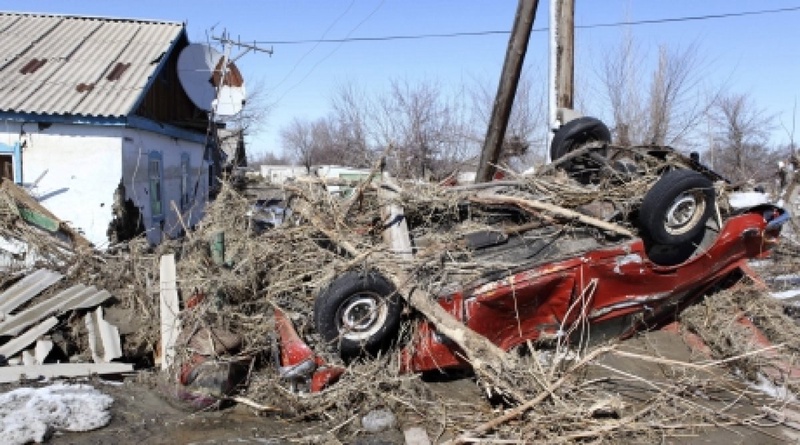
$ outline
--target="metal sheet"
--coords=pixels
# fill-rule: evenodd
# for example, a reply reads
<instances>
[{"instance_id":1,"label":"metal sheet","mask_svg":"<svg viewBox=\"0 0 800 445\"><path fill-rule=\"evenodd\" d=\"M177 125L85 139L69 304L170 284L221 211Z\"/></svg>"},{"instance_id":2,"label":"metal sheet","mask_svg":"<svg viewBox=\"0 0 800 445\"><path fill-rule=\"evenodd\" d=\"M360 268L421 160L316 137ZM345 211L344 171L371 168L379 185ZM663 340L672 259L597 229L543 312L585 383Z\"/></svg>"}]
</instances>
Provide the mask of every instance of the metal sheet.
<instances>
[{"instance_id":1,"label":"metal sheet","mask_svg":"<svg viewBox=\"0 0 800 445\"><path fill-rule=\"evenodd\" d=\"M157 69L159 56L170 49L184 29L181 23L105 18L11 13L0 13L0 54L4 57L0 62L0 111L24 113L78 115L94 117L121 117L129 114ZM118 63L131 64L118 78L109 79L109 75ZM35 70L22 70L35 65ZM82 93L77 87L83 83Z\"/></svg>"},{"instance_id":2,"label":"metal sheet","mask_svg":"<svg viewBox=\"0 0 800 445\"><path fill-rule=\"evenodd\" d=\"M0 295L0 312L4 317L23 304L34 297L40 292L58 281L62 278L62 274L44 269L38 269L15 284Z\"/></svg>"}]
</instances>

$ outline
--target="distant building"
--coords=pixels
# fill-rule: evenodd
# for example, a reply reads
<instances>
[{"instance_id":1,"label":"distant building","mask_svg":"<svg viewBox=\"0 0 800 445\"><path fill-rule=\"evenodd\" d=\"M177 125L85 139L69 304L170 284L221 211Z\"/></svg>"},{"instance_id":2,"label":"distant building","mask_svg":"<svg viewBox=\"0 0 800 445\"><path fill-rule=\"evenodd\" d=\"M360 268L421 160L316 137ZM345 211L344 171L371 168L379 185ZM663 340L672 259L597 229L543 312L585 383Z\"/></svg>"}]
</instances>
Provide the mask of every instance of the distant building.
<instances>
[{"instance_id":1,"label":"distant building","mask_svg":"<svg viewBox=\"0 0 800 445\"><path fill-rule=\"evenodd\" d=\"M282 184L288 180L301 176L308 175L305 167L282 165L261 165L260 168L261 176L271 183L274 184Z\"/></svg>"},{"instance_id":2,"label":"distant building","mask_svg":"<svg viewBox=\"0 0 800 445\"><path fill-rule=\"evenodd\" d=\"M219 129L218 132L219 143L221 151L224 155L223 168L230 169L240 167L246 167L247 163L243 131L239 129L232 130L230 129Z\"/></svg>"},{"instance_id":3,"label":"distant building","mask_svg":"<svg viewBox=\"0 0 800 445\"><path fill-rule=\"evenodd\" d=\"M332 165L328 165L312 166L310 175L307 171L305 167L278 165L260 165L261 176L265 178L272 184L280 184L298 177L309 176L326 179L339 179L349 181L359 181L365 179L369 176L370 171L366 169L361 169ZM335 185L330 185L328 188L332 194L346 194L349 189L347 186Z\"/></svg>"},{"instance_id":4,"label":"distant building","mask_svg":"<svg viewBox=\"0 0 800 445\"><path fill-rule=\"evenodd\" d=\"M144 232L151 243L180 234L182 227L195 225L205 213L210 188L219 172L214 160L220 158L213 142L207 142L208 114L192 103L179 82L176 63L181 50L189 44L184 24L158 21L55 15L0 13L0 77L0 174L29 189L36 200L61 219L70 223L99 248Z\"/></svg>"}]
</instances>

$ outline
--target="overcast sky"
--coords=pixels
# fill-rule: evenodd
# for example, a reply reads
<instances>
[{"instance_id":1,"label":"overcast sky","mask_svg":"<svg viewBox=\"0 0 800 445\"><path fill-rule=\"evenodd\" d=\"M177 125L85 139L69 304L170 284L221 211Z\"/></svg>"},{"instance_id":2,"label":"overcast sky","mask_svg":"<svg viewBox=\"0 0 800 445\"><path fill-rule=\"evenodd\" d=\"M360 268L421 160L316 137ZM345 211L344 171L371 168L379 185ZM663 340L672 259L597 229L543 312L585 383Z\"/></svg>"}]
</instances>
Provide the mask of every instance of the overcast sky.
<instances>
[{"instance_id":1,"label":"overcast sky","mask_svg":"<svg viewBox=\"0 0 800 445\"><path fill-rule=\"evenodd\" d=\"M226 30L232 37L273 49L275 54L247 53L237 62L249 87L262 89L275 104L266 127L248 141L252 152L280 152L278 130L294 117L313 119L327 114L330 96L338 84L353 81L369 91L386 90L390 79L433 80L443 85L485 81L495 90L509 36L517 4L516 0L318 0L254 1L146 0L131 1L85 0L70 2L59 0L0 1L0 10L136 18L185 22L191 42L203 43ZM794 105L800 90L800 0L576 0L576 26L609 24L613 26L579 28L576 32L578 94L592 96L593 89L582 87L594 83L595 70L605 53L617 43L624 32L631 32L642 49L654 51L660 43L679 49L696 44L706 64L706 82L725 85L732 91L750 94L760 106L777 115L774 141L783 143L789 139L781 124L791 128ZM548 33L540 31L533 34L526 60L526 69L534 79L546 79ZM443 37L327 43L277 43L324 39L341 39L485 32L477 36ZM548 26L549 0L541 0L533 28L542 30ZM795 8L791 11L721 18L707 16L778 9ZM630 20L659 22L632 26L612 25ZM591 106L593 97L578 98L578 102Z\"/></svg>"}]
</instances>

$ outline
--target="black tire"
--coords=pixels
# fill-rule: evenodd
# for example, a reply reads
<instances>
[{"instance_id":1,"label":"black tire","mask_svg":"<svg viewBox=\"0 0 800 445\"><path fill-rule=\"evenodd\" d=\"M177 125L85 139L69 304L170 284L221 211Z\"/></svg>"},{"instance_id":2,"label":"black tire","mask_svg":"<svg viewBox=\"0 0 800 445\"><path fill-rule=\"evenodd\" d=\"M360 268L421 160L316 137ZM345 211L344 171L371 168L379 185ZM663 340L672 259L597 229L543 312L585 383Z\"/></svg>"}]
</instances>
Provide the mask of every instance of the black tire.
<instances>
[{"instance_id":1,"label":"black tire","mask_svg":"<svg viewBox=\"0 0 800 445\"><path fill-rule=\"evenodd\" d=\"M596 141L608 143L611 142L611 135L607 126L601 120L591 117L581 117L568 122L560 127L555 133L551 142L550 151L551 160L554 161L577 149L582 145L591 142ZM571 171L573 166L578 164L578 160L571 160L566 162L562 165L566 171Z\"/></svg>"},{"instance_id":2,"label":"black tire","mask_svg":"<svg viewBox=\"0 0 800 445\"><path fill-rule=\"evenodd\" d=\"M646 194L639 212L639 223L646 236L657 244L670 245L679 245L690 241L694 239L705 230L705 226L714 209L715 203L715 195L712 181L700 173L690 170L679 169L666 172Z\"/></svg>"},{"instance_id":3,"label":"black tire","mask_svg":"<svg viewBox=\"0 0 800 445\"><path fill-rule=\"evenodd\" d=\"M314 319L315 327L324 340L339 347L340 355L346 359L375 354L382 350L395 339L399 328L403 309L403 300L397 293L392 283L376 272L356 272L352 271L337 278L316 298L314 309Z\"/></svg>"}]
</instances>

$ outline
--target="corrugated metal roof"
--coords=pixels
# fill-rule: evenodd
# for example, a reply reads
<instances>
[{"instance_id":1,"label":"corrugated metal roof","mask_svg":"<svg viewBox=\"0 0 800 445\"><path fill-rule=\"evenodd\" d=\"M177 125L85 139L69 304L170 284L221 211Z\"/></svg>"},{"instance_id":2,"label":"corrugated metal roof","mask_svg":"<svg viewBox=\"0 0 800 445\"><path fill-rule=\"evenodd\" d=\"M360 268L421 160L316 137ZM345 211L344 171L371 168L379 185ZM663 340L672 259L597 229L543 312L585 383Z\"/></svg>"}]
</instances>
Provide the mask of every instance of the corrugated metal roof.
<instances>
[{"instance_id":1,"label":"corrugated metal roof","mask_svg":"<svg viewBox=\"0 0 800 445\"><path fill-rule=\"evenodd\" d=\"M40 292L58 281L63 277L60 273L44 269L37 269L36 271L20 280L11 287L0 294L0 315L4 318L11 312L34 297Z\"/></svg>"},{"instance_id":2,"label":"corrugated metal roof","mask_svg":"<svg viewBox=\"0 0 800 445\"><path fill-rule=\"evenodd\" d=\"M129 115L158 67L163 54L169 50L184 29L180 23L105 18L7 13L0 14L0 112L7 112L98 117L120 117Z\"/></svg>"}]
</instances>

